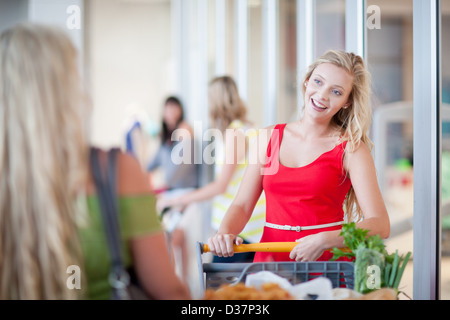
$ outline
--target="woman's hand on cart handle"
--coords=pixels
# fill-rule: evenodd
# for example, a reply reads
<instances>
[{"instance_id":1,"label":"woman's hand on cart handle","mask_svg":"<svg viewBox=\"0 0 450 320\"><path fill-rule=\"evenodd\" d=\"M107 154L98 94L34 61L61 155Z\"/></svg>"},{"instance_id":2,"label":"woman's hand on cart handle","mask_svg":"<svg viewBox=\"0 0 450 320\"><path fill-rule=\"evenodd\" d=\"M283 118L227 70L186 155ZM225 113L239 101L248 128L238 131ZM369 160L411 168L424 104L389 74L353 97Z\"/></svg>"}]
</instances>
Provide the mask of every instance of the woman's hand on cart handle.
<instances>
[{"instance_id":1,"label":"woman's hand on cart handle","mask_svg":"<svg viewBox=\"0 0 450 320\"><path fill-rule=\"evenodd\" d=\"M298 244L298 242L265 242L267 243L262 243L242 244L238 245L234 244L233 247L234 253L247 252L291 252ZM211 252L210 248L208 244L202 244L202 253ZM339 248L343 251L349 251L349 248ZM332 251L330 249L326 251Z\"/></svg>"},{"instance_id":2,"label":"woman's hand on cart handle","mask_svg":"<svg viewBox=\"0 0 450 320\"><path fill-rule=\"evenodd\" d=\"M289 252L298 244L295 242L265 242L267 243L262 243L240 244L238 245L234 244L233 247L234 253L251 252ZM203 244L202 249L203 253L211 251L207 244Z\"/></svg>"},{"instance_id":3,"label":"woman's hand on cart handle","mask_svg":"<svg viewBox=\"0 0 450 320\"><path fill-rule=\"evenodd\" d=\"M208 241L209 252L210 252L217 256L222 257L232 257L234 254L234 247L235 245L239 246L243 243L243 239L233 234L217 234L214 236L209 238Z\"/></svg>"}]
</instances>

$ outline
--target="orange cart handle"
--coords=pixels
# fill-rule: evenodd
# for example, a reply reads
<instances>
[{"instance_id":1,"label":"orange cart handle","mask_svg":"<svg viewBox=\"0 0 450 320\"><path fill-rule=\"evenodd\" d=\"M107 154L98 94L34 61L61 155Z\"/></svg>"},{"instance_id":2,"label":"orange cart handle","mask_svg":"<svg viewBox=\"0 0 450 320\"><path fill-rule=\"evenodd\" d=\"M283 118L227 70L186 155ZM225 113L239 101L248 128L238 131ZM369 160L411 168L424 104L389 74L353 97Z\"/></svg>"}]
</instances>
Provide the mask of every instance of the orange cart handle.
<instances>
[{"instance_id":1,"label":"orange cart handle","mask_svg":"<svg viewBox=\"0 0 450 320\"><path fill-rule=\"evenodd\" d=\"M234 245L234 252L238 253L247 252L290 252L299 242L268 242L266 243L260 243L248 244ZM209 246L207 244L203 244L203 253L210 252Z\"/></svg>"},{"instance_id":2,"label":"orange cart handle","mask_svg":"<svg viewBox=\"0 0 450 320\"><path fill-rule=\"evenodd\" d=\"M299 242L267 242L265 243L258 243L248 244L234 245L234 252L238 253L247 252L290 252ZM207 244L203 244L203 253L210 252L209 246ZM349 251L349 248L340 248L344 251Z\"/></svg>"}]
</instances>

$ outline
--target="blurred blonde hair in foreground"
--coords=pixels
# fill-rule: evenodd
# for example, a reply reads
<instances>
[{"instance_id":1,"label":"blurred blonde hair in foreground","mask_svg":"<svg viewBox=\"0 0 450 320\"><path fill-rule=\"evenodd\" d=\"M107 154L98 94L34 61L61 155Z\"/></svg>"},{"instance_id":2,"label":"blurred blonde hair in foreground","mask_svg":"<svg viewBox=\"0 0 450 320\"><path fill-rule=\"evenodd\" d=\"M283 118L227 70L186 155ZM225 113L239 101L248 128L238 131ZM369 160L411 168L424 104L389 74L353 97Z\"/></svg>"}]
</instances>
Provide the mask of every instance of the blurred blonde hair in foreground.
<instances>
[{"instance_id":1,"label":"blurred blonde hair in foreground","mask_svg":"<svg viewBox=\"0 0 450 320\"><path fill-rule=\"evenodd\" d=\"M36 24L21 24L2 33L0 39L0 299L61 299L76 298L74 290L68 290L66 283L68 276L67 267L75 264L81 267L80 254L75 217L75 200L78 192L84 188L88 165L87 121L90 110L82 92L80 79L77 67L77 53L69 38L63 31Z\"/></svg>"}]
</instances>

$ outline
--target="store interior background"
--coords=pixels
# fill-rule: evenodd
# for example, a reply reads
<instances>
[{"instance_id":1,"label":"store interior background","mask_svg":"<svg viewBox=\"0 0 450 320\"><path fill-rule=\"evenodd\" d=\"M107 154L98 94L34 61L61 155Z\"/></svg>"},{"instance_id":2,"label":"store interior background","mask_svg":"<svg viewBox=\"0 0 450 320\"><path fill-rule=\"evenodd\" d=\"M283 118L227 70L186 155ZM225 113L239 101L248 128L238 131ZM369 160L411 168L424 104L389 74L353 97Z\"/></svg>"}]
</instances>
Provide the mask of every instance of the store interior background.
<instances>
[{"instance_id":1,"label":"store interior background","mask_svg":"<svg viewBox=\"0 0 450 320\"><path fill-rule=\"evenodd\" d=\"M247 44L248 48L247 67L248 81L239 84L248 107L250 118L260 127L267 125L263 110L264 76L263 55L268 49L264 47L263 20L264 0L180 0L190 2L182 17L189 20L188 39L181 39L173 8L177 0L117 0L61 1L25 0L14 1L0 0L0 31L16 22L29 19L63 25L68 15L65 9L73 3L81 8L82 21L81 30L69 30L80 51L80 63L86 84L94 105L92 124L92 143L101 146L125 145L124 135L131 122L138 118L145 124L148 133L139 157L144 167L159 145L155 133L161 117L163 100L169 95L178 94L184 101L188 122L207 121L206 85L209 80L221 74L237 75L236 43L239 32L235 8L237 1L246 1L248 7ZM367 29L367 62L372 74L374 95L372 103L374 118L372 137L375 143L374 155L381 186L392 224L392 235L386 242L389 251L413 252L413 149L412 107L413 92L413 0L367 0L367 6L376 5L380 10L380 29ZM297 0L278 0L277 4L276 113L273 123L292 121L297 118L298 102L297 59ZM345 0L315 0L314 53L315 58L328 49L345 49ZM450 119L443 111L442 170L442 232L441 299L450 299L450 201ZM450 0L442 0L442 95L443 109L450 107ZM218 46L216 17L218 4L225 6L224 19L223 47ZM400 287L409 297L413 297L413 274L411 261L406 270ZM207 14L206 25L200 25L198 14ZM199 215L199 222L206 221L207 214L203 213ZM162 175L156 173L153 181L157 184ZM199 69L207 73L203 78L197 75ZM180 53L187 64L180 66ZM203 227L199 232L207 237ZM199 29L206 27L204 34ZM219 65L217 58L223 57Z\"/></svg>"}]
</instances>

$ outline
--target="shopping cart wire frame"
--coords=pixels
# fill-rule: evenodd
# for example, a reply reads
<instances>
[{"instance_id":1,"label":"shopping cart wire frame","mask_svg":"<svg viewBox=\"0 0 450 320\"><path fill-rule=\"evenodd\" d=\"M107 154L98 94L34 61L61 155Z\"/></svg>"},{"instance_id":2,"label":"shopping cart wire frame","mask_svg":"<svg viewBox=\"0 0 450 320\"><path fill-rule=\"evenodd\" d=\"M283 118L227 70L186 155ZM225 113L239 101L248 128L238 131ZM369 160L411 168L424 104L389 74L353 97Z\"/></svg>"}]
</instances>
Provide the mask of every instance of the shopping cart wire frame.
<instances>
[{"instance_id":1,"label":"shopping cart wire frame","mask_svg":"<svg viewBox=\"0 0 450 320\"><path fill-rule=\"evenodd\" d=\"M322 276L331 280L333 288L342 287L353 289L354 283L354 264L346 261L330 261L296 262L292 261L280 262L237 263L203 263L202 255L203 253L203 244L197 241L197 250L196 250L199 273L200 287L202 297L206 289L216 289L224 284L234 285L241 282L245 284L246 276L250 274L262 271L269 271L288 280L293 285L314 279Z\"/></svg>"}]
</instances>

